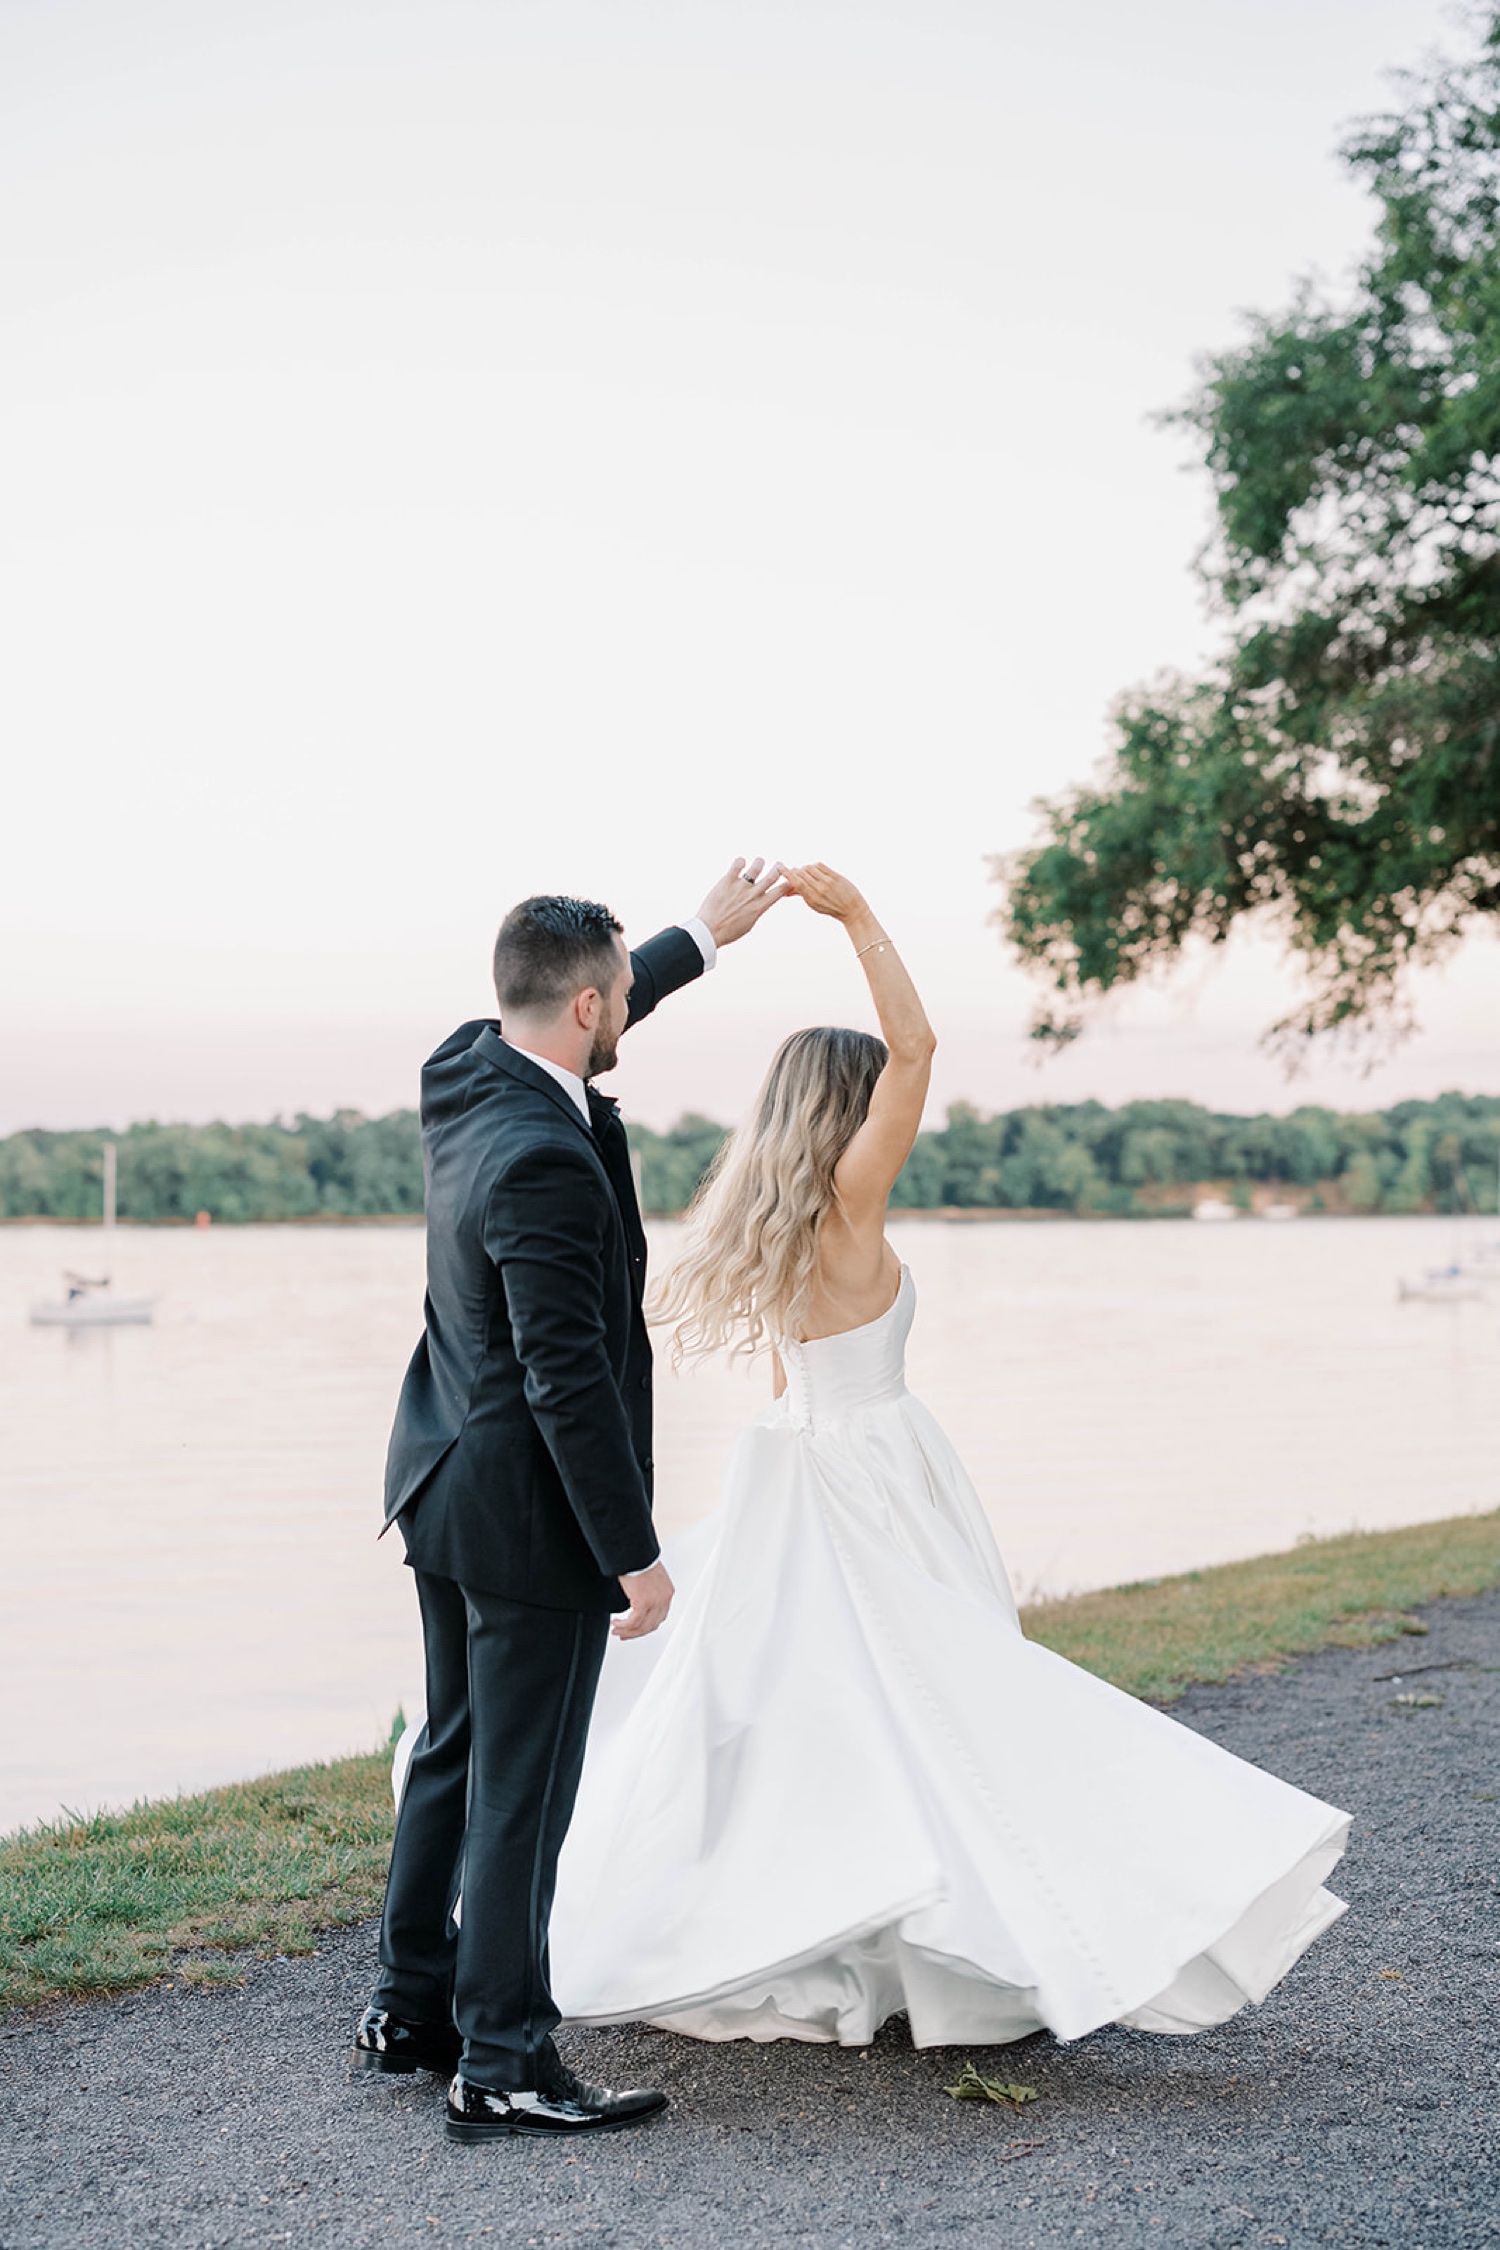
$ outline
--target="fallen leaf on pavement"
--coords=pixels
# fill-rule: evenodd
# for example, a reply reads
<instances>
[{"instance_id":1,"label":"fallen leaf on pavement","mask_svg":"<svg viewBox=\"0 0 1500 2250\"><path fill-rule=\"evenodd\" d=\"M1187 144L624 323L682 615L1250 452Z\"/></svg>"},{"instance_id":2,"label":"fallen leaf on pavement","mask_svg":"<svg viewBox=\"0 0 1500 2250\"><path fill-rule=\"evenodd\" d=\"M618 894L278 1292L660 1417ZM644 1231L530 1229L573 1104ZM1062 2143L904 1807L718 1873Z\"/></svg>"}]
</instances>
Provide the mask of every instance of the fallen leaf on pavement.
<instances>
[{"instance_id":1,"label":"fallen leaf on pavement","mask_svg":"<svg viewBox=\"0 0 1500 2250\"><path fill-rule=\"evenodd\" d=\"M965 2063L956 2084L944 2089L954 2099L984 2100L1003 2106L1018 2107L1039 2098L1035 2087L991 2079L985 2076L971 2063Z\"/></svg>"}]
</instances>

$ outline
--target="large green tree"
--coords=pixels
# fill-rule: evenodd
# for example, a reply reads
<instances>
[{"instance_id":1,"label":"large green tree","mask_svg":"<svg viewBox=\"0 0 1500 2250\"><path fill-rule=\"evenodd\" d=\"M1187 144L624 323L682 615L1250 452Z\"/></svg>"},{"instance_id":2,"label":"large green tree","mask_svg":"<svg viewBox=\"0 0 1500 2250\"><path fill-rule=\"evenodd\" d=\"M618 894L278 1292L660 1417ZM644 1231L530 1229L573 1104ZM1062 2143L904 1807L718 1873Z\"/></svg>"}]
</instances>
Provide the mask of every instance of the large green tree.
<instances>
[{"instance_id":1,"label":"large green tree","mask_svg":"<svg viewBox=\"0 0 1500 2250\"><path fill-rule=\"evenodd\" d=\"M1376 246L1340 305L1305 285L1288 312L1257 320L1243 346L1206 362L1197 395L1177 417L1201 438L1215 489L1218 526L1203 567L1227 623L1225 655L1210 677L1167 679L1121 699L1112 754L1098 779L1042 806L1043 841L995 864L1005 889L1000 924L1047 986L1032 1032L1052 1044L1076 1035L1091 1001L1171 961L1191 937L1219 942L1248 914L1270 919L1306 971L1304 1000L1271 1034L1286 1044L1326 1031L1399 1030L1408 1017L1407 972L1442 956L1500 903L1500 5L1477 18L1478 45L1466 60L1401 80L1402 107L1359 128L1342 153L1381 207Z\"/></svg>"}]
</instances>

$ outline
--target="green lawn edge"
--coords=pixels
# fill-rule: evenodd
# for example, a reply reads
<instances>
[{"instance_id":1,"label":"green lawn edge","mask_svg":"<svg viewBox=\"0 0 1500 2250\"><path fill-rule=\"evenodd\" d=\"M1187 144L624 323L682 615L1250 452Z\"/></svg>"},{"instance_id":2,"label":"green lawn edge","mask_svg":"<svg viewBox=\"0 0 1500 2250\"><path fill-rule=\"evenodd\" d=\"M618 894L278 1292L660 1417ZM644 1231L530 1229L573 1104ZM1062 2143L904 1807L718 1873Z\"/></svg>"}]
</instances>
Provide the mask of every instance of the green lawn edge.
<instances>
[{"instance_id":1,"label":"green lawn edge","mask_svg":"<svg viewBox=\"0 0 1500 2250\"><path fill-rule=\"evenodd\" d=\"M307 1954L321 1932L365 1921L380 1907L392 1822L388 1748L81 1820L65 1817L0 1838L0 2012L160 1981L190 1986L241 1980L244 1955ZM1192 1682L1218 1682L1247 1669L1275 1669L1318 1648L1368 1646L1425 1628L1412 1613L1435 1599L1476 1594L1500 1585L1499 1511L1394 1530L1304 1541L1289 1551L1033 1606L1022 1613L1027 1636L1133 1694L1168 1703Z\"/></svg>"},{"instance_id":2,"label":"green lawn edge","mask_svg":"<svg viewBox=\"0 0 1500 2250\"><path fill-rule=\"evenodd\" d=\"M1303 1539L1290 1550L1032 1606L1022 1613L1026 1635L1127 1691L1157 1703L1170 1703L1192 1683L1216 1683L1250 1669L1274 1669L1323 1647L1365 1647L1425 1629L1410 1613L1435 1599L1476 1594L1500 1585L1500 1510L1385 1531Z\"/></svg>"}]
</instances>

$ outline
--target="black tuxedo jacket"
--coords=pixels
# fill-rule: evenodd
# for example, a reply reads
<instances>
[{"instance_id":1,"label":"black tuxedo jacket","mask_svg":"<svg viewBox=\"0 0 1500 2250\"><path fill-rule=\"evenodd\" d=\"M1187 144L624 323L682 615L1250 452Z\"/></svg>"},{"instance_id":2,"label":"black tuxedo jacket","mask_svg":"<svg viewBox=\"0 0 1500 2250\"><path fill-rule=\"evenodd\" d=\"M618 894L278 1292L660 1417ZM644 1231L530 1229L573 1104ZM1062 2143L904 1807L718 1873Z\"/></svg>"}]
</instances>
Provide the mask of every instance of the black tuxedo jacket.
<instances>
[{"instance_id":1,"label":"black tuxedo jacket","mask_svg":"<svg viewBox=\"0 0 1500 2250\"><path fill-rule=\"evenodd\" d=\"M425 1329L404 1380L388 1452L385 1523L400 1521L410 1563L420 1570L540 1607L597 1613L626 1607L618 1577L648 1567L659 1552L651 1520L651 1349L642 1311L646 1247L618 1106L590 1090L591 1131L566 1089L502 1040L496 1022L461 1025L423 1067L421 1104L428 1232ZM704 970L702 953L687 931L671 928L634 952L630 1024Z\"/></svg>"}]
</instances>

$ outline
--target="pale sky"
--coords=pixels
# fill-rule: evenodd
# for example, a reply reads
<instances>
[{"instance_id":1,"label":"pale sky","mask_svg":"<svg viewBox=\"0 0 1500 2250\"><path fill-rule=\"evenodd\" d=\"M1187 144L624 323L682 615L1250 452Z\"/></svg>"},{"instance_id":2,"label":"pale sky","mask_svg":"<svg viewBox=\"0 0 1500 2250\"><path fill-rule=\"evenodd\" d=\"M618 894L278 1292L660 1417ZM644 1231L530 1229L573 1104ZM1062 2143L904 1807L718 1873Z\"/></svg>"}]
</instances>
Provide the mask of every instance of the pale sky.
<instances>
[{"instance_id":1,"label":"pale sky","mask_svg":"<svg viewBox=\"0 0 1500 2250\"><path fill-rule=\"evenodd\" d=\"M1190 563L1208 522L1207 484L1147 417L1189 388L1195 354L1236 340L1242 310L1280 306L1301 271L1338 279L1368 242L1371 213L1332 155L1349 119L1386 99L1383 72L1463 33L1429 0L1097 0L1046 10L1005 0L358 0L0 0L0 442L6 846L0 901L0 1129L410 1103L422 1054L461 1018L489 1012L487 953L501 912L530 890L602 895L638 935L689 912L732 852L826 857L860 880L912 963L942 1035L934 1105L1181 1093L1225 1107L1369 1106L1450 1086L1499 1091L1500 951L1486 938L1420 990L1423 1033L1370 1078L1327 1062L1290 1087L1255 1039L1292 990L1270 947L1252 941L1123 1003L1064 1060L1033 1068L1022 1035L1033 995L990 931L985 857L1032 834L1028 803L1091 770L1115 693L1215 646ZM870 1020L838 933L792 905L633 1041L613 1085L638 1117L738 1113L780 1034L806 1020Z\"/></svg>"}]
</instances>

